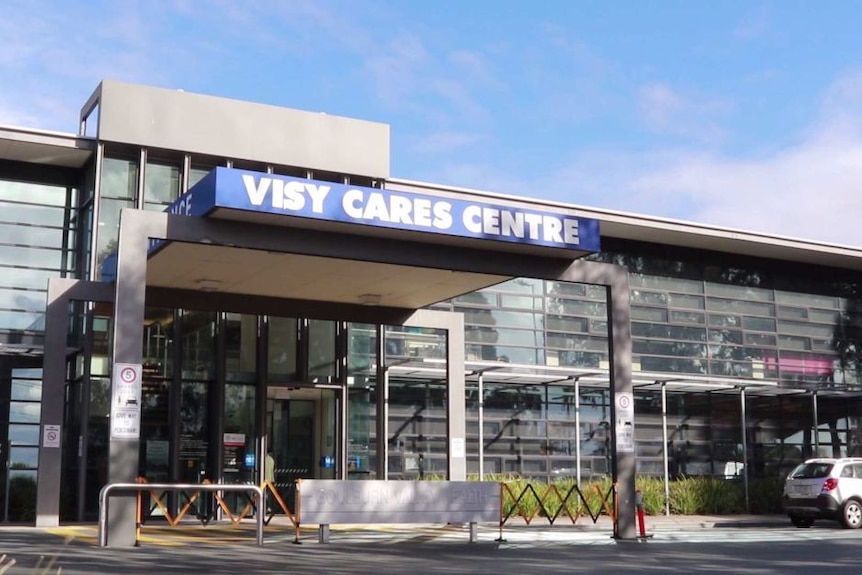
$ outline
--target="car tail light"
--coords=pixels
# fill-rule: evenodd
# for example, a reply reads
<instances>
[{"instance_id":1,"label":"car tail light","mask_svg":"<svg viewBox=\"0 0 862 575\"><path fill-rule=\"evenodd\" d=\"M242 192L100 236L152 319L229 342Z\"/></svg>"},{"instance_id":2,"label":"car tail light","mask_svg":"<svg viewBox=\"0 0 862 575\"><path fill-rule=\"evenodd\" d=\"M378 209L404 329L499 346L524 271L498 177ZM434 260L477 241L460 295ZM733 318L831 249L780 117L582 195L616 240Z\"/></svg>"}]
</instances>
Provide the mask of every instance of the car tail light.
<instances>
[{"instance_id":1,"label":"car tail light","mask_svg":"<svg viewBox=\"0 0 862 575\"><path fill-rule=\"evenodd\" d=\"M827 492L831 491L836 488L837 488L838 484L838 479L829 477L823 482L822 492Z\"/></svg>"}]
</instances>

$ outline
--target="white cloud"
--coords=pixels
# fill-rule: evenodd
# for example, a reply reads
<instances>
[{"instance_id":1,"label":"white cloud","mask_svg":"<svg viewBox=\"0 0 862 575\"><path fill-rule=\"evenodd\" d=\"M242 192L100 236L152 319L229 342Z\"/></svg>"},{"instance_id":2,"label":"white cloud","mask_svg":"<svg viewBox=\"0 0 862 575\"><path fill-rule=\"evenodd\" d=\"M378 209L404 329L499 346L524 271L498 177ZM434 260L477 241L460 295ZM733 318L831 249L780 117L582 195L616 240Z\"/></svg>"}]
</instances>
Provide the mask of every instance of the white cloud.
<instances>
[{"instance_id":1,"label":"white cloud","mask_svg":"<svg viewBox=\"0 0 862 575\"><path fill-rule=\"evenodd\" d=\"M666 83L657 82L641 86L638 95L638 104L642 119L649 128L657 133L688 138L707 143L719 141L724 137L725 133L718 120L729 107L718 99L699 96L686 96Z\"/></svg>"},{"instance_id":2,"label":"white cloud","mask_svg":"<svg viewBox=\"0 0 862 575\"><path fill-rule=\"evenodd\" d=\"M173 63L187 61L187 55L179 41L175 40L162 28L167 17L158 6L109 2L99 3L94 2L81 5L56 3L49 9L39 3L19 0L7 0L11 5L4 11L11 16L0 20L0 34L4 39L4 55L0 57L0 84L15 88L0 92L0 106L2 121L31 127L74 131L79 108L102 78L162 84L175 74L181 74Z\"/></svg>"},{"instance_id":3,"label":"white cloud","mask_svg":"<svg viewBox=\"0 0 862 575\"><path fill-rule=\"evenodd\" d=\"M570 182L567 193L553 198L581 205L627 211L807 239L862 247L862 226L858 223L862 212L862 72L839 77L824 93L820 110L808 127L795 141L775 148L767 154L744 157L718 153L705 146L659 149L646 152L632 152L610 149L579 153L549 177L548 182ZM674 94L657 90L655 99L671 108L678 104Z\"/></svg>"},{"instance_id":4,"label":"white cloud","mask_svg":"<svg viewBox=\"0 0 862 575\"><path fill-rule=\"evenodd\" d=\"M769 157L753 160L683 154L656 169L645 172L630 182L629 188L634 198L647 198L659 202L663 215L678 216L701 222L779 234L862 246L862 230L858 222L862 209L862 138L854 142L843 142L837 145L822 141L807 142L797 147L783 150ZM687 206L686 212L679 215L677 206ZM655 213L656 207L639 206Z\"/></svg>"},{"instance_id":5,"label":"white cloud","mask_svg":"<svg viewBox=\"0 0 862 575\"><path fill-rule=\"evenodd\" d=\"M470 161L444 163L434 175L440 181L487 190L566 202L576 205L650 215L811 240L862 247L862 72L839 77L823 94L821 106L808 127L791 142L773 148L771 152L743 157L714 151L709 145L690 145L639 152L613 148L582 150L549 166L543 177L523 178L504 167ZM676 105L675 93L656 91L656 101Z\"/></svg>"}]
</instances>

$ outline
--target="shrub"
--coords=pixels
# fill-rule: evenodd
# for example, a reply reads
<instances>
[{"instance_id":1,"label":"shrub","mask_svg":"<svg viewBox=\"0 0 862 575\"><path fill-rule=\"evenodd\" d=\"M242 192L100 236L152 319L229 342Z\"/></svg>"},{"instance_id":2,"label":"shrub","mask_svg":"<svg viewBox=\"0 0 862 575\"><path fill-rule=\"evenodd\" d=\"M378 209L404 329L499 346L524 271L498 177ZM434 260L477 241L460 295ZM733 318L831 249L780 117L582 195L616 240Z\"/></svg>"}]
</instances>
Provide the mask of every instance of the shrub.
<instances>
[{"instance_id":1,"label":"shrub","mask_svg":"<svg viewBox=\"0 0 862 575\"><path fill-rule=\"evenodd\" d=\"M704 494L703 499L704 506L702 512L710 514L722 514L741 513L746 511L745 506L745 499L744 482L737 480L727 480L719 478L705 478L703 485Z\"/></svg>"},{"instance_id":2,"label":"shrub","mask_svg":"<svg viewBox=\"0 0 862 575\"><path fill-rule=\"evenodd\" d=\"M552 483L522 478L500 477L500 481L506 484L508 488L503 494L504 513L531 517L543 515L540 502L548 516L565 515L566 511L560 509L564 502L569 514L575 517L580 516L605 514L605 506L613 508L613 496L604 501L611 487L611 478L582 482L578 489L569 493L576 481L568 477ZM669 506L672 513L684 515L709 514L720 515L746 512L744 483L740 480L708 477L685 477L669 482ZM752 513L778 513L782 511L780 478L755 479L749 482L749 505ZM658 477L637 477L635 486L642 493L645 513L649 515L663 514L665 510L665 490L663 478ZM520 498L516 510L516 500Z\"/></svg>"},{"instance_id":3,"label":"shrub","mask_svg":"<svg viewBox=\"0 0 862 575\"><path fill-rule=\"evenodd\" d=\"M604 499L608 494L611 484L609 478L599 481L582 483L577 489L573 489L575 483L573 479L562 479L553 483L520 478L504 480L507 489L503 491L503 512L508 515L523 515L530 518L545 515L549 517L566 515L566 511L573 517L588 515L598 515L604 512ZM612 499L606 505L612 509L613 505ZM565 502L565 510L561 509Z\"/></svg>"},{"instance_id":4,"label":"shrub","mask_svg":"<svg viewBox=\"0 0 862 575\"><path fill-rule=\"evenodd\" d=\"M648 515L654 515L663 514L665 509L665 495L664 482L662 479L653 477L643 477L636 480L636 488L640 490L643 496L644 512Z\"/></svg>"},{"instance_id":5,"label":"shrub","mask_svg":"<svg viewBox=\"0 0 862 575\"><path fill-rule=\"evenodd\" d=\"M751 481L749 487L749 500L751 512L756 514L779 513L783 512L783 507L781 499L783 488L783 479L780 477L770 477Z\"/></svg>"},{"instance_id":6,"label":"shrub","mask_svg":"<svg viewBox=\"0 0 862 575\"><path fill-rule=\"evenodd\" d=\"M672 512L687 515L691 515L701 513L704 507L703 482L700 478L692 477L686 477L670 483L670 505Z\"/></svg>"}]
</instances>

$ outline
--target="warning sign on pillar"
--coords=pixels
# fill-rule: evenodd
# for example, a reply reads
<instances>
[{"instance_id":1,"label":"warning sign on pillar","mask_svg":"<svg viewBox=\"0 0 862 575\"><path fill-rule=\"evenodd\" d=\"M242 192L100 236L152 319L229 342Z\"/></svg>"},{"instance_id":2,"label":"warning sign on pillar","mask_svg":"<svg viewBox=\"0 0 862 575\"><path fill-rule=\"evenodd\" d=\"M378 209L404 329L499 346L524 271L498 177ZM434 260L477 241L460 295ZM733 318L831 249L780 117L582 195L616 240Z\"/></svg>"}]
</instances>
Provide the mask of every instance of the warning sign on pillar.
<instances>
[{"instance_id":1,"label":"warning sign on pillar","mask_svg":"<svg viewBox=\"0 0 862 575\"><path fill-rule=\"evenodd\" d=\"M43 447L48 448L59 448L61 445L60 435L61 429L61 425L43 425Z\"/></svg>"},{"instance_id":2,"label":"warning sign on pillar","mask_svg":"<svg viewBox=\"0 0 862 575\"><path fill-rule=\"evenodd\" d=\"M616 446L617 452L634 452L635 448L634 435L634 399L632 393L617 393L615 398L616 404L616 426L615 424Z\"/></svg>"},{"instance_id":3,"label":"warning sign on pillar","mask_svg":"<svg viewBox=\"0 0 862 575\"><path fill-rule=\"evenodd\" d=\"M116 363L113 368L113 374L111 404L111 439L130 440L139 439L140 435L141 373L141 364L134 364Z\"/></svg>"}]
</instances>

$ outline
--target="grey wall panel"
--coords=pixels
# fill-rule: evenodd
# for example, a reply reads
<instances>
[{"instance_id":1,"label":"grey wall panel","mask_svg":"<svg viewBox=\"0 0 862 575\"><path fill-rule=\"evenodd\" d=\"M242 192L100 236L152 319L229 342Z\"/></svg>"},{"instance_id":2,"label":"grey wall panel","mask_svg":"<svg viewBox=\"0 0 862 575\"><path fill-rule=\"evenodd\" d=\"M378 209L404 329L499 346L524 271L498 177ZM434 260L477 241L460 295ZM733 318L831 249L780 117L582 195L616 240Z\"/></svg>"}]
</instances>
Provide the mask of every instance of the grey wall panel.
<instances>
[{"instance_id":1,"label":"grey wall panel","mask_svg":"<svg viewBox=\"0 0 862 575\"><path fill-rule=\"evenodd\" d=\"M264 163L293 165L306 168L379 178L389 178L389 126L385 124L178 91L104 80L101 87L99 138L105 141L127 143L154 148L162 148L229 158L252 160Z\"/></svg>"}]
</instances>

